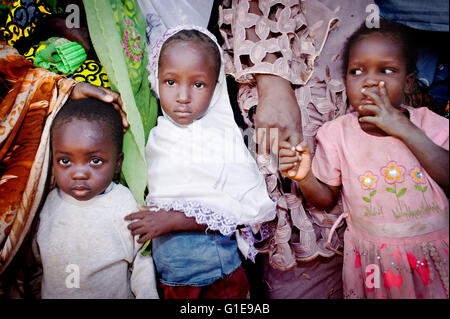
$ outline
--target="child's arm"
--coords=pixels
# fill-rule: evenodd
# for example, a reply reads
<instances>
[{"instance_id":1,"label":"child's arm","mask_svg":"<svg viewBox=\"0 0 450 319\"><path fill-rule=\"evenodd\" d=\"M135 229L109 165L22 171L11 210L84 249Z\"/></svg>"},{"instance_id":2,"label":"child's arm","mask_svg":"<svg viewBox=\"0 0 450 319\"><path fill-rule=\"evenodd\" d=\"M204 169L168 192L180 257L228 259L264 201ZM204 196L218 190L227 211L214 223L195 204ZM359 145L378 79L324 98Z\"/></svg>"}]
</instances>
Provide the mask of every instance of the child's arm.
<instances>
[{"instance_id":1,"label":"child's arm","mask_svg":"<svg viewBox=\"0 0 450 319\"><path fill-rule=\"evenodd\" d=\"M279 168L283 175L296 181L300 187L303 195L309 203L320 209L329 209L335 206L339 195L340 188L336 186L327 185L316 178L311 171L311 154L305 142L293 149L288 142L280 142L279 161Z\"/></svg>"},{"instance_id":2,"label":"child's arm","mask_svg":"<svg viewBox=\"0 0 450 319\"><path fill-rule=\"evenodd\" d=\"M435 143L419 128L415 125L401 112L391 105L384 83L380 81L379 88L379 95L366 91L362 92L373 100L376 105L363 105L359 108L372 111L374 115L361 117L359 120L362 122L372 123L389 135L396 137L402 140L415 156L423 167L428 173L448 194L449 188L449 173L448 169L449 163L449 152Z\"/></svg>"},{"instance_id":3,"label":"child's arm","mask_svg":"<svg viewBox=\"0 0 450 319\"><path fill-rule=\"evenodd\" d=\"M161 210L152 212L151 207L145 206L139 206L140 211L130 214L125 217L125 220L133 220L137 219L139 220L129 224L128 227L132 232L132 236L139 235L143 235L136 241L139 243L144 243L151 239L168 233L180 231L191 231L195 232L204 231L207 229L207 225L197 224L195 218L186 216L183 212L177 211L169 211Z\"/></svg>"}]
</instances>

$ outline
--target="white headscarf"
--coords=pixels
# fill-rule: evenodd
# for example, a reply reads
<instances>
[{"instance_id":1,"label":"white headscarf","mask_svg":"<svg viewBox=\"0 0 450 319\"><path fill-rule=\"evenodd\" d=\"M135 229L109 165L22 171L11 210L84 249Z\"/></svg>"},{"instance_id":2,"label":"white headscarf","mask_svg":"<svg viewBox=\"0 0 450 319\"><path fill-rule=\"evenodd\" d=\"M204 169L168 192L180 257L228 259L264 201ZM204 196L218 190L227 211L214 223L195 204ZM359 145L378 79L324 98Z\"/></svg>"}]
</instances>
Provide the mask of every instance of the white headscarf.
<instances>
[{"instance_id":1,"label":"white headscarf","mask_svg":"<svg viewBox=\"0 0 450 319\"><path fill-rule=\"evenodd\" d=\"M187 126L176 124L166 113L158 118L157 126L151 130L146 149L146 157L148 165L148 183L149 193L146 204L169 210L181 210L189 217L195 217L198 224L207 224L210 229L218 230L225 235L230 235L235 231L237 225L253 225L275 218L275 204L269 197L264 177L260 172L255 161L246 147L240 130L235 122L227 90L222 51L215 38L208 30L198 26L179 26L166 31L150 52L148 69L150 74L149 79L153 90L159 99L158 80L158 63L161 47L168 38L181 30L195 29L209 36L216 44L221 54L221 66L218 81L209 107L204 116Z\"/></svg>"},{"instance_id":2,"label":"white headscarf","mask_svg":"<svg viewBox=\"0 0 450 319\"><path fill-rule=\"evenodd\" d=\"M153 46L156 42L168 28L174 27L178 25L198 25L206 28L210 18L214 1L208 0L137 0L142 13L145 16L147 24L146 31L146 35L147 45Z\"/></svg>"}]
</instances>

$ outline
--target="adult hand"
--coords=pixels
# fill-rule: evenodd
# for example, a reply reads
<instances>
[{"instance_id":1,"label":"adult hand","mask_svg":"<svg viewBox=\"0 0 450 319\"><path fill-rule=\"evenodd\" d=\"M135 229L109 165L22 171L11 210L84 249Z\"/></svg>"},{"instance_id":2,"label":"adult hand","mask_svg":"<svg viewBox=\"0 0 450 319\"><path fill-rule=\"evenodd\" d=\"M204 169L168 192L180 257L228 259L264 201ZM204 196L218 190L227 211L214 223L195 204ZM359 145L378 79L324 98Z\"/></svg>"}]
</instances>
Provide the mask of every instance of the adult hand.
<instances>
[{"instance_id":1,"label":"adult hand","mask_svg":"<svg viewBox=\"0 0 450 319\"><path fill-rule=\"evenodd\" d=\"M278 76L272 75L261 74L255 76L257 81L259 101L254 120L257 142L263 152L269 153L271 148L274 153L278 153L278 144L284 141L294 146L299 144L302 140L302 136L301 115L295 94L290 82ZM277 129L275 134L270 134L271 127Z\"/></svg>"},{"instance_id":2,"label":"adult hand","mask_svg":"<svg viewBox=\"0 0 450 319\"><path fill-rule=\"evenodd\" d=\"M126 112L124 111L122 99L118 93L106 88L98 86L95 86L85 82L78 82L73 89L70 97L71 99L96 98L106 103L111 103L115 109L119 111L122 119L122 123L124 127L124 133L129 125L127 118Z\"/></svg>"}]
</instances>

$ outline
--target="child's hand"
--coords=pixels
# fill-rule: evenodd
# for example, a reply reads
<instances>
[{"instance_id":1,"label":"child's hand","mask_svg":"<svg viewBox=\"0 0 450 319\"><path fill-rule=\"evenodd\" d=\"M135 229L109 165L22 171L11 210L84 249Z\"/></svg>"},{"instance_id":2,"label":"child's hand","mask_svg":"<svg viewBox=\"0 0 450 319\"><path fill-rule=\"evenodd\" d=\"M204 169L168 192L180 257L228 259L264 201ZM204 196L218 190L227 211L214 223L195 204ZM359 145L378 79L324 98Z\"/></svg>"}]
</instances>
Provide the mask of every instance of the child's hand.
<instances>
[{"instance_id":1,"label":"child's hand","mask_svg":"<svg viewBox=\"0 0 450 319\"><path fill-rule=\"evenodd\" d=\"M311 155L308 147L306 141L304 141L296 147L292 147L288 142L281 142L279 146L280 146L279 155L279 168L282 174L287 177L294 180L299 181L303 180L307 176L310 171L311 167Z\"/></svg>"},{"instance_id":2,"label":"child's hand","mask_svg":"<svg viewBox=\"0 0 450 319\"><path fill-rule=\"evenodd\" d=\"M133 222L128 225L128 229L130 229L133 236L139 235L140 236L137 241L139 243L144 243L151 239L170 232L170 225L169 223L170 219L167 215L168 213L164 210L156 210L152 207L139 205L139 212L132 213L126 216L124 220L132 220L139 219Z\"/></svg>"},{"instance_id":3,"label":"child's hand","mask_svg":"<svg viewBox=\"0 0 450 319\"><path fill-rule=\"evenodd\" d=\"M362 116L359 121L373 124L386 133L386 134L397 137L403 136L412 123L409 120L400 110L392 106L385 86L384 82L380 80L378 87L379 95L364 89L361 92L375 102L375 105L360 105L359 110L368 110L374 114L371 116Z\"/></svg>"}]
</instances>

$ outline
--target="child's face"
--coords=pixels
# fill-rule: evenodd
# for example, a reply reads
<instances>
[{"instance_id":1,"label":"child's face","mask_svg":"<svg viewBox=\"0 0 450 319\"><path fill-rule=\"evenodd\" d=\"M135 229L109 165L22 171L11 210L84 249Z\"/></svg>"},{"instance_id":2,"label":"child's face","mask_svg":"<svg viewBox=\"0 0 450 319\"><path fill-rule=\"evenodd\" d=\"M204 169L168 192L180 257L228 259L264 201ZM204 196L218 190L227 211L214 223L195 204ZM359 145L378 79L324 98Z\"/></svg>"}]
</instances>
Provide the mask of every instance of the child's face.
<instances>
[{"instance_id":1,"label":"child's face","mask_svg":"<svg viewBox=\"0 0 450 319\"><path fill-rule=\"evenodd\" d=\"M58 127L54 130L52 138L53 167L57 185L63 191L78 200L83 201L88 200L103 192L111 182L115 173L119 173L123 157L122 153L118 154L116 147L109 137L106 129L96 123L78 119L74 119L66 124Z\"/></svg>"},{"instance_id":2,"label":"child's face","mask_svg":"<svg viewBox=\"0 0 450 319\"><path fill-rule=\"evenodd\" d=\"M158 78L159 82L159 92L161 105L164 111L178 124L187 125L204 115L208 108L215 89L217 78L213 60L210 55L199 47L190 43L175 43L166 49L161 59Z\"/></svg>"},{"instance_id":3,"label":"child's face","mask_svg":"<svg viewBox=\"0 0 450 319\"><path fill-rule=\"evenodd\" d=\"M396 108L399 108L403 100L403 96L410 84L411 74L407 75L406 63L400 47L389 37L384 37L379 34L371 34L361 39L351 48L349 56L349 63L346 75L346 85L348 98L351 105L362 115L372 115L369 111L358 110L360 105L369 104L374 105L375 102L360 92L363 88L380 96L378 87L379 81L384 81L391 105Z\"/></svg>"}]
</instances>

